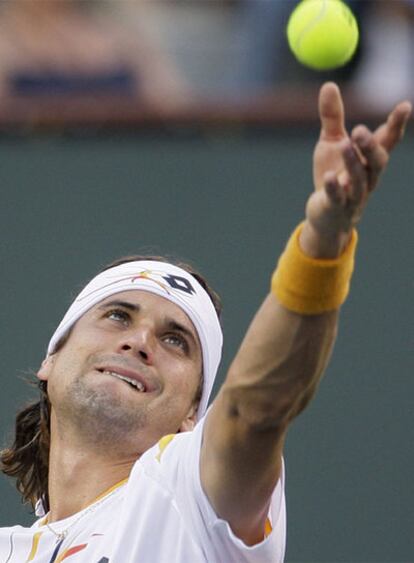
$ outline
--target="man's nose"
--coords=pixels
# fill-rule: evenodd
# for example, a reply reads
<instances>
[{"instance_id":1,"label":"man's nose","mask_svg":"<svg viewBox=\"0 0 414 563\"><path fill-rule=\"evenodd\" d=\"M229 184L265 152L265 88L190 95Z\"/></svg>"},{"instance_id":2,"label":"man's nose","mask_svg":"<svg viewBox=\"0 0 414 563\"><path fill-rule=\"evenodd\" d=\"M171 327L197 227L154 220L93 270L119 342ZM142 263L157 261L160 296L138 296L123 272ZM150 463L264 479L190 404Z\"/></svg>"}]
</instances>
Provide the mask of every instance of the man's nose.
<instances>
[{"instance_id":1,"label":"man's nose","mask_svg":"<svg viewBox=\"0 0 414 563\"><path fill-rule=\"evenodd\" d=\"M155 346L156 342L153 328L147 324L143 323L141 325L133 327L121 336L119 347L120 353L131 353L136 356L138 356L146 363L150 365L153 363Z\"/></svg>"}]
</instances>

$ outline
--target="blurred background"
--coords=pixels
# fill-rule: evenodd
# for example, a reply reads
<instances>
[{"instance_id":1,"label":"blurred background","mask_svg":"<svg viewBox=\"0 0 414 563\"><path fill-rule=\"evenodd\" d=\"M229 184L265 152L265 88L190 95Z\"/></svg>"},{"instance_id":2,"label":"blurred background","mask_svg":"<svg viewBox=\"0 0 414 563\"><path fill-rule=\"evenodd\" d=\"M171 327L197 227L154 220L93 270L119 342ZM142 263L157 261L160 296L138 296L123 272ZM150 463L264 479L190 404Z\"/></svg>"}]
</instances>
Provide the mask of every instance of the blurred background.
<instances>
[{"instance_id":1,"label":"blurred background","mask_svg":"<svg viewBox=\"0 0 414 563\"><path fill-rule=\"evenodd\" d=\"M47 123L66 124L68 120L100 124L129 123L167 119L219 118L224 119L302 119L314 111L313 96L308 94L326 78L336 80L361 111L382 112L403 97L412 97L413 87L414 0L354 0L347 2L358 18L361 38L358 50L351 63L339 70L327 73L310 71L297 63L288 49L285 34L286 21L298 0L3 0L0 4L0 108L3 125L24 123L26 127Z\"/></svg>"},{"instance_id":2,"label":"blurred background","mask_svg":"<svg viewBox=\"0 0 414 563\"><path fill-rule=\"evenodd\" d=\"M146 252L166 254L194 262L216 288L224 300L225 353L220 374L222 379L250 319L268 289L270 274L291 230L302 217L311 182L311 154L318 135L317 92L324 80L335 80L343 88L349 128L359 122L378 123L399 99L414 99L414 1L365 0L348 2L358 19L361 37L357 54L347 66L336 71L314 72L299 65L288 49L285 34L286 22L297 1L289 0L2 0L0 7L0 248L2 312L0 317L2 384L0 399L0 444L11 441L16 409L36 394L26 383L43 358L47 342L75 293L105 264L125 254ZM410 123L404 143L396 151L379 191L360 229L361 239L352 294L342 313L342 326L334 356L315 402L292 426L287 446L288 562L407 562L413 560L413 384L412 295L413 263L409 250L414 198L412 188L414 139ZM22 506L11 482L0 476L0 526L34 521L30 509Z\"/></svg>"}]
</instances>

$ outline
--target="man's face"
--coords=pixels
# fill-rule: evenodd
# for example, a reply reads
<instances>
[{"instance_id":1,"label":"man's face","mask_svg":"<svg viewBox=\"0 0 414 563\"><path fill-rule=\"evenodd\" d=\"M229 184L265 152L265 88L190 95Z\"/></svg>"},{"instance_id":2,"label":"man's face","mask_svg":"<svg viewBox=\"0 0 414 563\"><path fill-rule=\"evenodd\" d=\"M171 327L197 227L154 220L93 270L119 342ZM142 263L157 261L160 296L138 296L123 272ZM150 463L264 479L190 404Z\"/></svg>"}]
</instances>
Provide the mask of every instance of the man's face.
<instances>
[{"instance_id":1,"label":"man's face","mask_svg":"<svg viewBox=\"0 0 414 563\"><path fill-rule=\"evenodd\" d=\"M75 429L76 435L93 443L127 444L141 453L166 434L189 429L195 417L194 401L202 372L202 352L197 333L188 316L175 304L159 296L143 291L135 290L115 294L100 302L78 320L64 346L44 362L38 374L39 379L48 380L48 392L52 407L52 429L55 418L57 428Z\"/></svg>"}]
</instances>

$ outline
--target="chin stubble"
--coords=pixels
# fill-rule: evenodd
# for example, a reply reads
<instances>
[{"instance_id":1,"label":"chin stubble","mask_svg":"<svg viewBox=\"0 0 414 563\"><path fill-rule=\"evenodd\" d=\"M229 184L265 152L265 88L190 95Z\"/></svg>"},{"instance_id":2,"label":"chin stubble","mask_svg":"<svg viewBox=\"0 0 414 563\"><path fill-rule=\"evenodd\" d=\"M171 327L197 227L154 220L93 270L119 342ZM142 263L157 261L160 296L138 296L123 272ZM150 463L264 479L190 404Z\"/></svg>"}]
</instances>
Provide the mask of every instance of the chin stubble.
<instances>
[{"instance_id":1,"label":"chin stubble","mask_svg":"<svg viewBox=\"0 0 414 563\"><path fill-rule=\"evenodd\" d=\"M111 393L104 387L91 389L83 378L76 378L67 390L66 414L77 427L79 432L90 441L109 444L113 446L124 441L127 436L145 426L147 415L145 406L131 405L117 394Z\"/></svg>"}]
</instances>

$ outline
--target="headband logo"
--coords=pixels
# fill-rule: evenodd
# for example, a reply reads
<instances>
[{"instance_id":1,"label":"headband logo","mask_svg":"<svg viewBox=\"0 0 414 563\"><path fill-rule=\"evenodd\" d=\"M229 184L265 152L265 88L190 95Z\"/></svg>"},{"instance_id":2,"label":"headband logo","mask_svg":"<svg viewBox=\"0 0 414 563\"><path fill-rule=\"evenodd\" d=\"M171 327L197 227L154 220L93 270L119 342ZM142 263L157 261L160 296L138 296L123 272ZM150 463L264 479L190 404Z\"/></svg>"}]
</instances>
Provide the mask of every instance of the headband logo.
<instances>
[{"instance_id":1,"label":"headband logo","mask_svg":"<svg viewBox=\"0 0 414 563\"><path fill-rule=\"evenodd\" d=\"M171 274L167 275L160 275L165 272L158 272L147 270L145 270L137 276L133 277L131 281L133 282L138 279L146 279L150 280L159 285L169 294L169 289L162 283L156 279L155 280L154 274L158 274L161 278L167 282L171 289L176 289L184 292L191 295L197 292L195 290L188 279L181 276Z\"/></svg>"},{"instance_id":2,"label":"headband logo","mask_svg":"<svg viewBox=\"0 0 414 563\"><path fill-rule=\"evenodd\" d=\"M196 293L196 291L188 279L184 277L171 274L163 275L166 272L147 270L143 270L137 275L133 276L127 275L122 277L112 276L116 278L103 285L88 292L81 293L76 299L78 303L90 297L97 292L101 292L116 284L127 282L129 279L131 283L133 283L138 280L147 280L159 285L167 294L171 293L170 290L177 290L186 293L191 296ZM160 280L167 282L168 286ZM88 286L84 289L88 290Z\"/></svg>"},{"instance_id":3,"label":"headband logo","mask_svg":"<svg viewBox=\"0 0 414 563\"><path fill-rule=\"evenodd\" d=\"M170 274L170 275L162 277L169 284L172 289L177 289L185 292L191 295L196 292L195 291L189 280L183 277Z\"/></svg>"}]
</instances>

